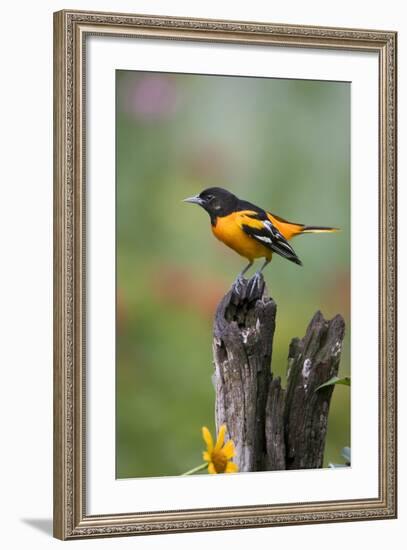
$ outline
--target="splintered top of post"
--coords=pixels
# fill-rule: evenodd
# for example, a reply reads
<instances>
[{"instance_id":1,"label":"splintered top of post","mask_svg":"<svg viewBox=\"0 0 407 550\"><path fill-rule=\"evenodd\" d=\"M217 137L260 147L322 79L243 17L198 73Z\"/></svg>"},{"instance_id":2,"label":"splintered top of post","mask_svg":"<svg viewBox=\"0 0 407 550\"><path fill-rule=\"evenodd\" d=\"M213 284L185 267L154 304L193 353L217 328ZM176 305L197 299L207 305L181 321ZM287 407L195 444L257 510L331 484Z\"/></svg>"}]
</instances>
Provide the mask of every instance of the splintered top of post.
<instances>
[{"instance_id":1,"label":"splintered top of post","mask_svg":"<svg viewBox=\"0 0 407 550\"><path fill-rule=\"evenodd\" d=\"M215 334L217 328L222 327L221 330L224 330L224 323L236 322L242 328L255 319L259 319L267 325L271 323L274 325L276 312L276 305L273 299L267 295L267 289L262 273L249 279L241 279L238 289L235 284L223 298L218 306L215 317Z\"/></svg>"}]
</instances>

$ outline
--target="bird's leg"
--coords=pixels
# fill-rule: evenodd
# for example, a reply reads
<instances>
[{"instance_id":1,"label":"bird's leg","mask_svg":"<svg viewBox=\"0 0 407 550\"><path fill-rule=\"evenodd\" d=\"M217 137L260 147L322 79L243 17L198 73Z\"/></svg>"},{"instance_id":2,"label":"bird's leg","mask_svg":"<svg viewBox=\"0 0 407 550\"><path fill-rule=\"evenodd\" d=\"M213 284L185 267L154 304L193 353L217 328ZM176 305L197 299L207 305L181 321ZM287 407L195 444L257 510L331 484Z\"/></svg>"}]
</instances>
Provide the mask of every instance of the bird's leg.
<instances>
[{"instance_id":1,"label":"bird's leg","mask_svg":"<svg viewBox=\"0 0 407 550\"><path fill-rule=\"evenodd\" d=\"M240 279L242 279L244 274L248 271L253 264L253 261L249 261L248 265L240 272L237 278Z\"/></svg>"},{"instance_id":2,"label":"bird's leg","mask_svg":"<svg viewBox=\"0 0 407 550\"><path fill-rule=\"evenodd\" d=\"M251 296L255 293L261 295L263 291L264 287L264 280L262 274L262 272L266 266L270 263L271 259L265 259L263 265L256 272L250 282L250 285L248 291L248 295Z\"/></svg>"},{"instance_id":3,"label":"bird's leg","mask_svg":"<svg viewBox=\"0 0 407 550\"><path fill-rule=\"evenodd\" d=\"M244 275L250 268L253 264L253 261L249 261L248 265L239 273L237 277L232 286L233 289L236 294L240 296L243 286Z\"/></svg>"},{"instance_id":4,"label":"bird's leg","mask_svg":"<svg viewBox=\"0 0 407 550\"><path fill-rule=\"evenodd\" d=\"M256 273L256 275L261 273L268 264L270 263L271 259L265 259L265 261L261 267Z\"/></svg>"}]
</instances>

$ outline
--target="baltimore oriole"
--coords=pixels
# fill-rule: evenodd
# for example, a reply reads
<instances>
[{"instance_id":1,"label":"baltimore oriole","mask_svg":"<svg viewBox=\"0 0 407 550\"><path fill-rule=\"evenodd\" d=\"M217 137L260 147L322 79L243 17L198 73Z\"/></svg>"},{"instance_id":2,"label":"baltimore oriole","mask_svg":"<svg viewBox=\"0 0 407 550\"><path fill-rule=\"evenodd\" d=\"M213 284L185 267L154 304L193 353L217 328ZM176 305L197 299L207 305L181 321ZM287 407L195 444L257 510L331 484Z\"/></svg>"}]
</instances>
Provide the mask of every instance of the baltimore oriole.
<instances>
[{"instance_id":1,"label":"baltimore oriole","mask_svg":"<svg viewBox=\"0 0 407 550\"><path fill-rule=\"evenodd\" d=\"M197 203L209 213L213 233L215 237L242 256L249 260L249 264L239 273L236 283L242 280L243 276L252 265L256 258L265 258L264 262L255 275L259 280L261 273L271 260L273 252L299 265L302 263L288 241L295 236L306 233L334 232L339 230L331 227L313 226L290 222L255 205L239 198L225 189L214 187L203 190L199 195L184 199L184 202Z\"/></svg>"}]
</instances>

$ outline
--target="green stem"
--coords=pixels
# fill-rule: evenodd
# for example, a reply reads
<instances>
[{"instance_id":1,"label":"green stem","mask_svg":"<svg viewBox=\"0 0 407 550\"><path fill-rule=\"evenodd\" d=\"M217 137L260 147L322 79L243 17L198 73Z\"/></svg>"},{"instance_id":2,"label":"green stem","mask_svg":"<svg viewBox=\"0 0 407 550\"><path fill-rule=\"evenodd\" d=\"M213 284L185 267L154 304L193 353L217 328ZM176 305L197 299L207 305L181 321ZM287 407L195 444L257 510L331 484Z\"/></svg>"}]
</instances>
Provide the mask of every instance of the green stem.
<instances>
[{"instance_id":1,"label":"green stem","mask_svg":"<svg viewBox=\"0 0 407 550\"><path fill-rule=\"evenodd\" d=\"M206 462L202 464L180 475L183 475L181 476L191 475L206 468L207 467L207 463Z\"/></svg>"}]
</instances>

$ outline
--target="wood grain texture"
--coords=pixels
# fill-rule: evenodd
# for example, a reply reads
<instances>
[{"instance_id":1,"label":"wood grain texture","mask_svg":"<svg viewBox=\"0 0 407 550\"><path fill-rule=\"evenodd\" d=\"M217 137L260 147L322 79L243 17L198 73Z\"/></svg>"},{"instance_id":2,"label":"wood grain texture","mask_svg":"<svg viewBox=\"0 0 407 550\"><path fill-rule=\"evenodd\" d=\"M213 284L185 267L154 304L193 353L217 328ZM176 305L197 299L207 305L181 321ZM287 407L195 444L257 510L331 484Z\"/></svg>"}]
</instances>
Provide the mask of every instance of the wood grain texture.
<instances>
[{"instance_id":1,"label":"wood grain texture","mask_svg":"<svg viewBox=\"0 0 407 550\"><path fill-rule=\"evenodd\" d=\"M280 378L273 378L271 366L274 333L276 325L276 304L266 293L264 279L252 294L253 282L244 280L237 295L236 290L229 291L221 301L215 314L213 349L214 354L216 399L215 412L217 430L221 424L227 424L228 436L234 441L236 448L235 460L241 472L268 470L322 468L327 430L329 407L334 385L316 390L322 384L337 375L339 366L345 327L344 319L339 315L327 322L319 311L313 317L302 340L295 338L291 341L288 357L287 389L283 390Z\"/></svg>"},{"instance_id":2,"label":"wood grain texture","mask_svg":"<svg viewBox=\"0 0 407 550\"><path fill-rule=\"evenodd\" d=\"M284 417L286 444L286 469L321 468L323 464L324 450L327 431L329 408L332 394L335 386L331 385L317 390L319 386L338 374L340 360L345 328L345 324L343 319L339 314L329 321L325 320L322 314L318 311L312 319L302 340L293 339L290 346L288 361L289 365Z\"/></svg>"},{"instance_id":3,"label":"wood grain texture","mask_svg":"<svg viewBox=\"0 0 407 550\"><path fill-rule=\"evenodd\" d=\"M235 443L237 452L236 460L240 471L258 471L264 469L265 449L265 414L270 376L270 366L276 311L276 306L273 300L263 295L264 284L248 299L248 286L246 281L239 296L232 290L223 298L217 309L215 319L213 348L214 354L216 394L216 424L218 429L221 424L226 423L229 435Z\"/></svg>"}]
</instances>

